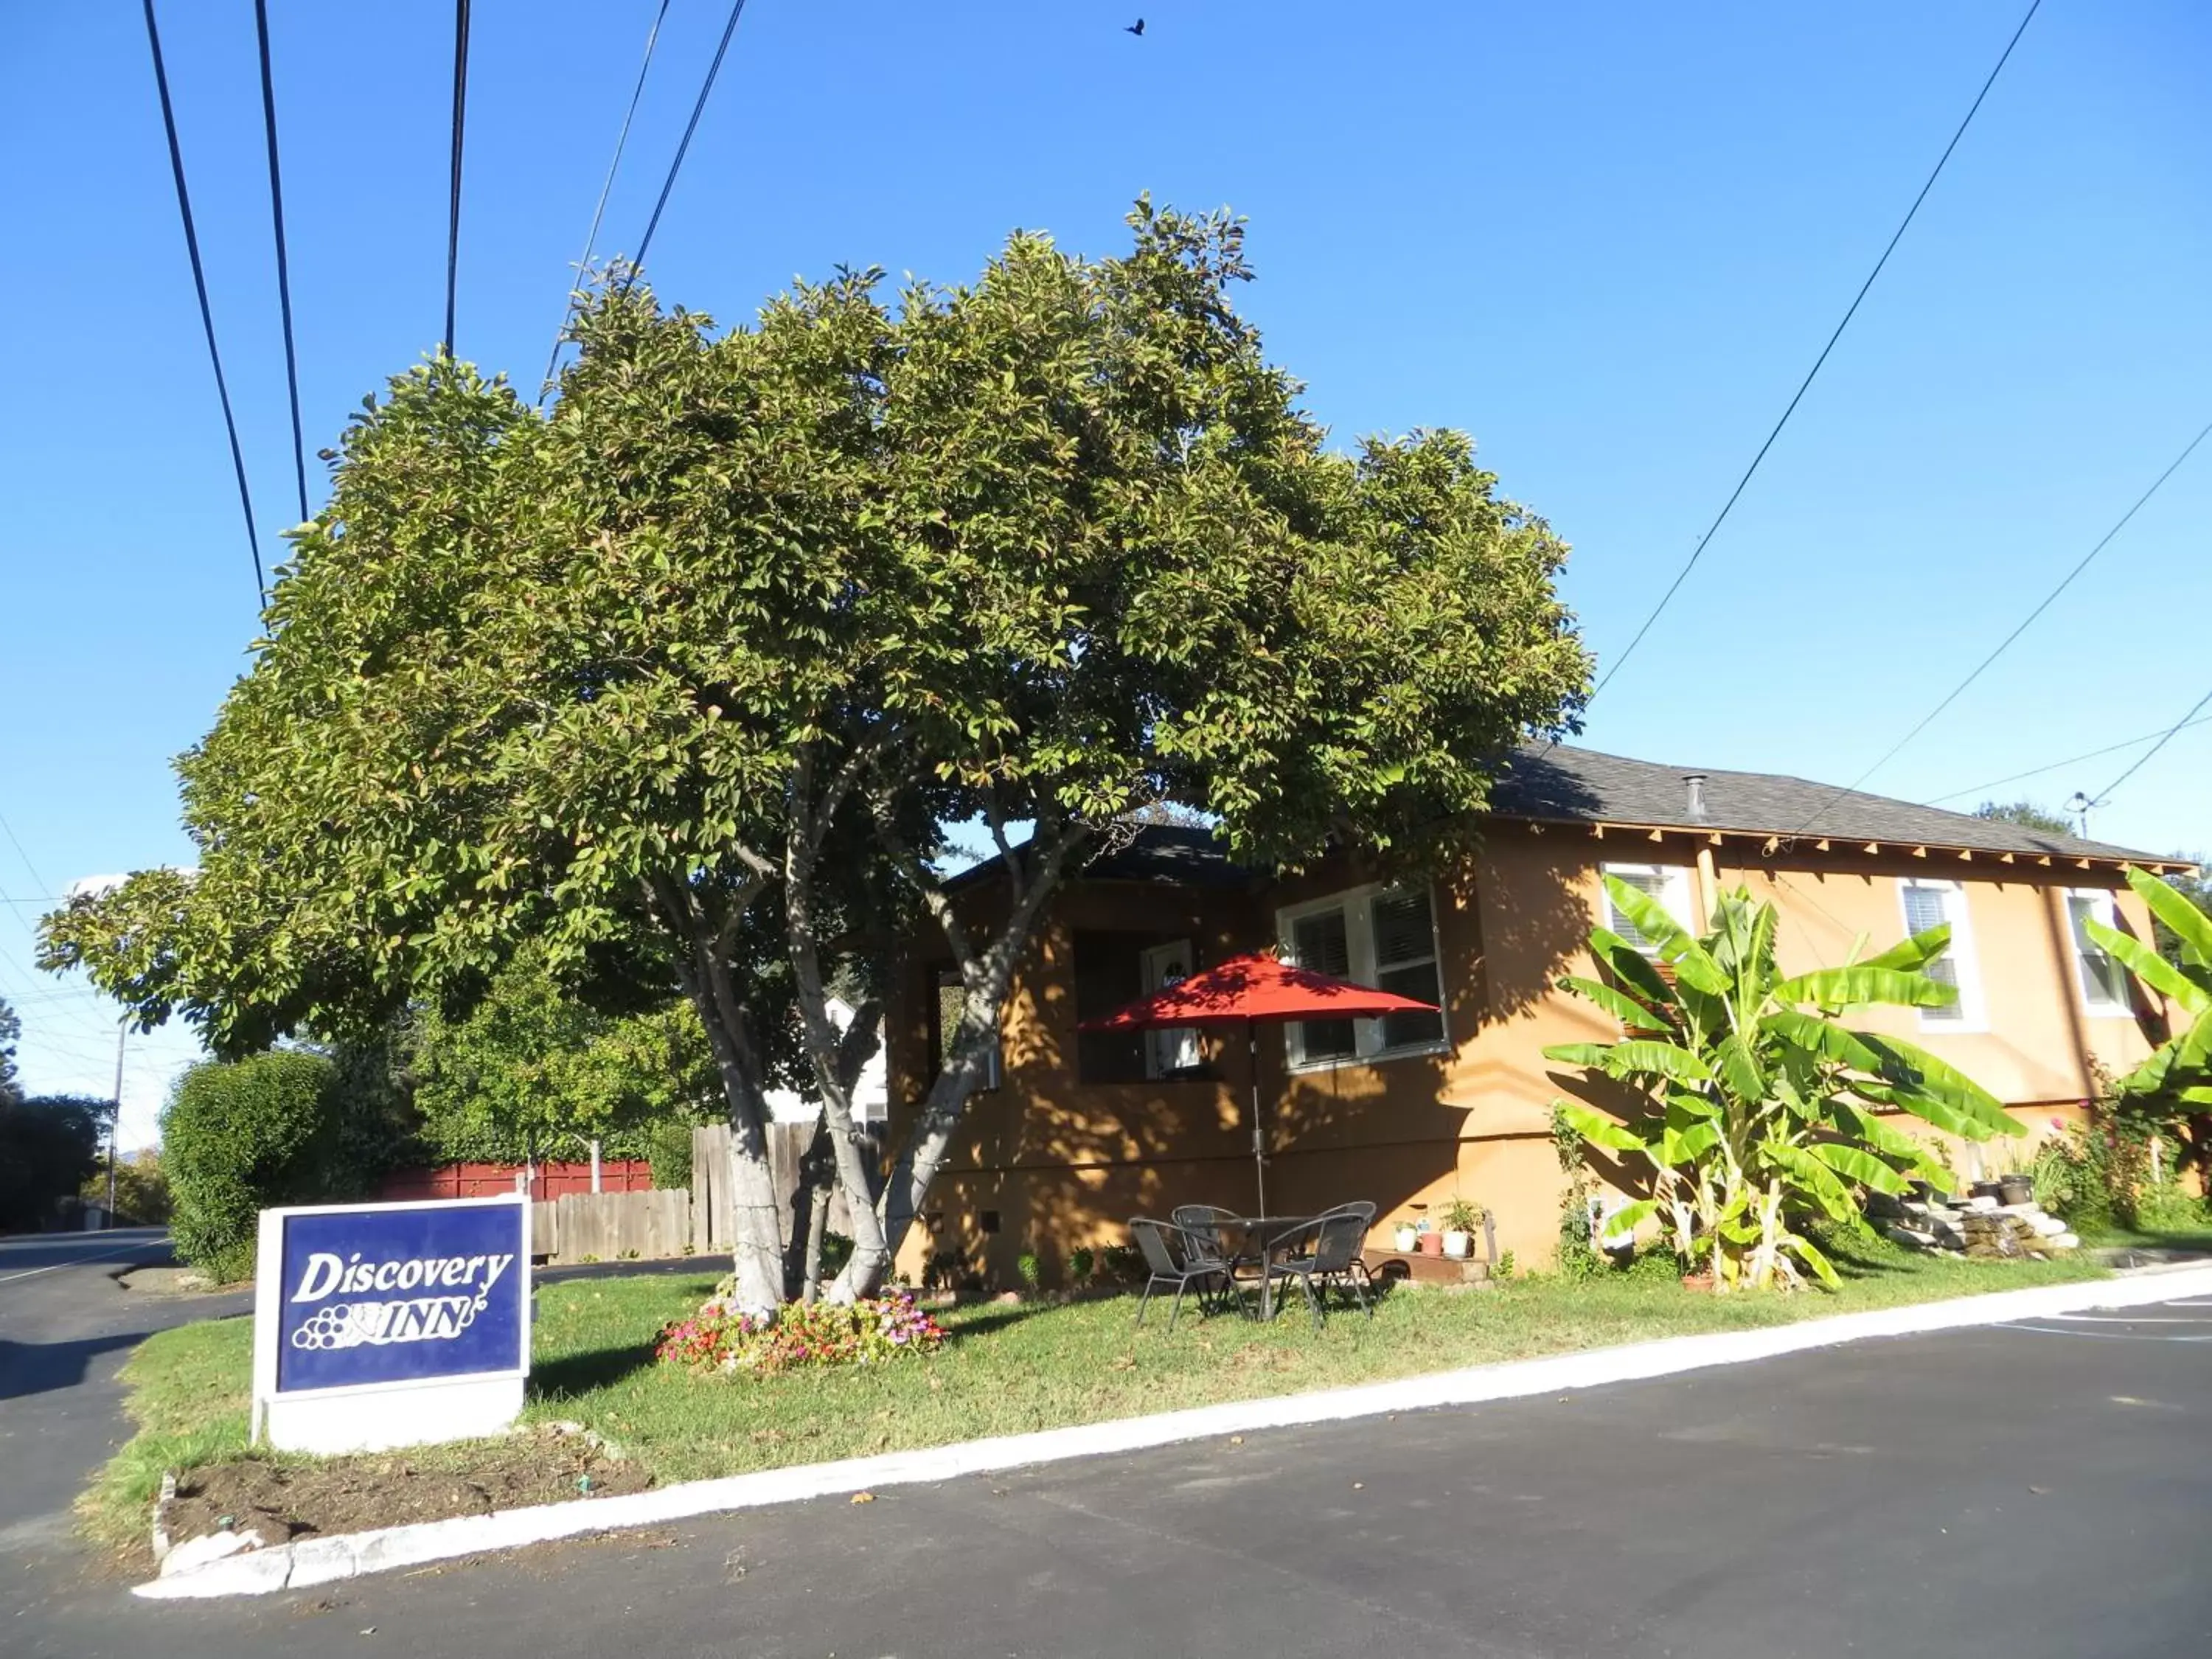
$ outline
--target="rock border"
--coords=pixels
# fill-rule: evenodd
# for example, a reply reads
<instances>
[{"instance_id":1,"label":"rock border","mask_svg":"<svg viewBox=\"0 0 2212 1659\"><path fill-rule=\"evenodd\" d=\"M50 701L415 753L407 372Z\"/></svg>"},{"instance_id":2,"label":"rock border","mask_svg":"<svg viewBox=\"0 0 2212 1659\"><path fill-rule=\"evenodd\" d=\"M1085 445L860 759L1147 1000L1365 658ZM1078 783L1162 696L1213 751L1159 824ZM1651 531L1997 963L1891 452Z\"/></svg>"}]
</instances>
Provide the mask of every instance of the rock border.
<instances>
[{"instance_id":1,"label":"rock border","mask_svg":"<svg viewBox=\"0 0 2212 1659\"><path fill-rule=\"evenodd\" d=\"M2124 1277L2007 1291L1815 1319L1752 1331L1713 1333L1501 1363L1331 1390L1268 1397L908 1451L715 1478L605 1498L591 1498L324 1537L234 1554L134 1587L134 1595L155 1600L265 1594L554 1540L894 1486L1137 1450L1225 1435L1557 1393L1742 1363L1867 1340L1989 1326L2089 1310L2138 1306L2212 1292L2212 1265L2146 1269Z\"/></svg>"}]
</instances>

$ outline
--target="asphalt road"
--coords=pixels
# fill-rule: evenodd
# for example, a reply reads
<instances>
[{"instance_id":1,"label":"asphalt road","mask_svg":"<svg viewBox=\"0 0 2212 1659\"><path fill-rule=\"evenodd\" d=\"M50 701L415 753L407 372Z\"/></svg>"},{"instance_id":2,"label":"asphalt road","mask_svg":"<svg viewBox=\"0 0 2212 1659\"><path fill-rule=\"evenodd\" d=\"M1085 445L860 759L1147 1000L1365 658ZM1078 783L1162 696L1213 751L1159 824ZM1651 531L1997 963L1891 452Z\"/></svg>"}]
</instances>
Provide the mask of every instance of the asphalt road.
<instances>
[{"instance_id":1,"label":"asphalt road","mask_svg":"<svg viewBox=\"0 0 2212 1659\"><path fill-rule=\"evenodd\" d=\"M42 1576L45 1591L0 1628L0 1654L209 1659L344 1650L393 1655L795 1656L1265 1655L1273 1659L1396 1651L1479 1656L1680 1655L1718 1659L1861 1655L2071 1659L2207 1651L2212 1634L2212 1301L1876 1343L1577 1395L1255 1436L884 1492L870 1504L831 1500L248 1601L149 1606L103 1583Z\"/></svg>"}]
</instances>

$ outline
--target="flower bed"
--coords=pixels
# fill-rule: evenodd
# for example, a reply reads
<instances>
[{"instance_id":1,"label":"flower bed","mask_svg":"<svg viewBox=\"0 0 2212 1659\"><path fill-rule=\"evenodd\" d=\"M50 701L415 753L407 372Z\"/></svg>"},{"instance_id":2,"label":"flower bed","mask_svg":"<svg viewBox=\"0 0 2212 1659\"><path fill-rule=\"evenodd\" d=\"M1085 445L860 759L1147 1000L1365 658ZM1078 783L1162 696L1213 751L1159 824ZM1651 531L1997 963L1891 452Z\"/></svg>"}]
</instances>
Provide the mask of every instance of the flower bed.
<instances>
[{"instance_id":1,"label":"flower bed","mask_svg":"<svg viewBox=\"0 0 2212 1659\"><path fill-rule=\"evenodd\" d=\"M945 1329L903 1290L847 1305L823 1302L787 1306L775 1318L731 1310L721 1295L709 1299L696 1314L664 1327L654 1348L659 1361L701 1372L766 1376L800 1367L878 1364L940 1348L945 1340Z\"/></svg>"}]
</instances>

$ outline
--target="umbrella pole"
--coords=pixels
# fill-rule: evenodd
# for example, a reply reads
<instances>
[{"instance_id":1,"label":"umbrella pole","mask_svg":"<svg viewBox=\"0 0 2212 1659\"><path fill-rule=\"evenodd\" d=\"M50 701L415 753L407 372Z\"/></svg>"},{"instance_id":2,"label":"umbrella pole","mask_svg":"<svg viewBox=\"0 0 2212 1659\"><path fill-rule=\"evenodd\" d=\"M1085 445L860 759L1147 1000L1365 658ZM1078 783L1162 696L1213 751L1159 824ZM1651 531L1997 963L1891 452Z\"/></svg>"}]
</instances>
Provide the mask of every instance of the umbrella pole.
<instances>
[{"instance_id":1,"label":"umbrella pole","mask_svg":"<svg viewBox=\"0 0 2212 1659\"><path fill-rule=\"evenodd\" d=\"M1267 1214L1265 1194L1265 1171L1266 1152L1261 1115L1256 1030L1256 1022L1248 1019L1246 1023L1248 1036L1248 1069L1250 1080L1252 1138L1258 1201L1258 1214L1263 1218Z\"/></svg>"}]
</instances>

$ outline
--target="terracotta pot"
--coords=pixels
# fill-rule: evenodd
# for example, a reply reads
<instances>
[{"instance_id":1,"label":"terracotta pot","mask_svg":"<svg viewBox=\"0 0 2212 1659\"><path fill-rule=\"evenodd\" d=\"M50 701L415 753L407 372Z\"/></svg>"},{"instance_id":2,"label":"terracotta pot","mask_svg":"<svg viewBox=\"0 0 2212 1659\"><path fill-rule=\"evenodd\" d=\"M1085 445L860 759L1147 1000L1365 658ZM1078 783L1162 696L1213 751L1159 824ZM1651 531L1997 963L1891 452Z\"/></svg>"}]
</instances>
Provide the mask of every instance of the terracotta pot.
<instances>
[{"instance_id":1,"label":"terracotta pot","mask_svg":"<svg viewBox=\"0 0 2212 1659\"><path fill-rule=\"evenodd\" d=\"M1442 1256L1443 1241L1442 1234L1432 1231L1420 1235L1418 1241L1418 1253L1435 1256Z\"/></svg>"},{"instance_id":2,"label":"terracotta pot","mask_svg":"<svg viewBox=\"0 0 2212 1659\"><path fill-rule=\"evenodd\" d=\"M1685 1290L1699 1292L1711 1292L1714 1285L1713 1275L1709 1273L1686 1274L1682 1276L1681 1283Z\"/></svg>"}]
</instances>

